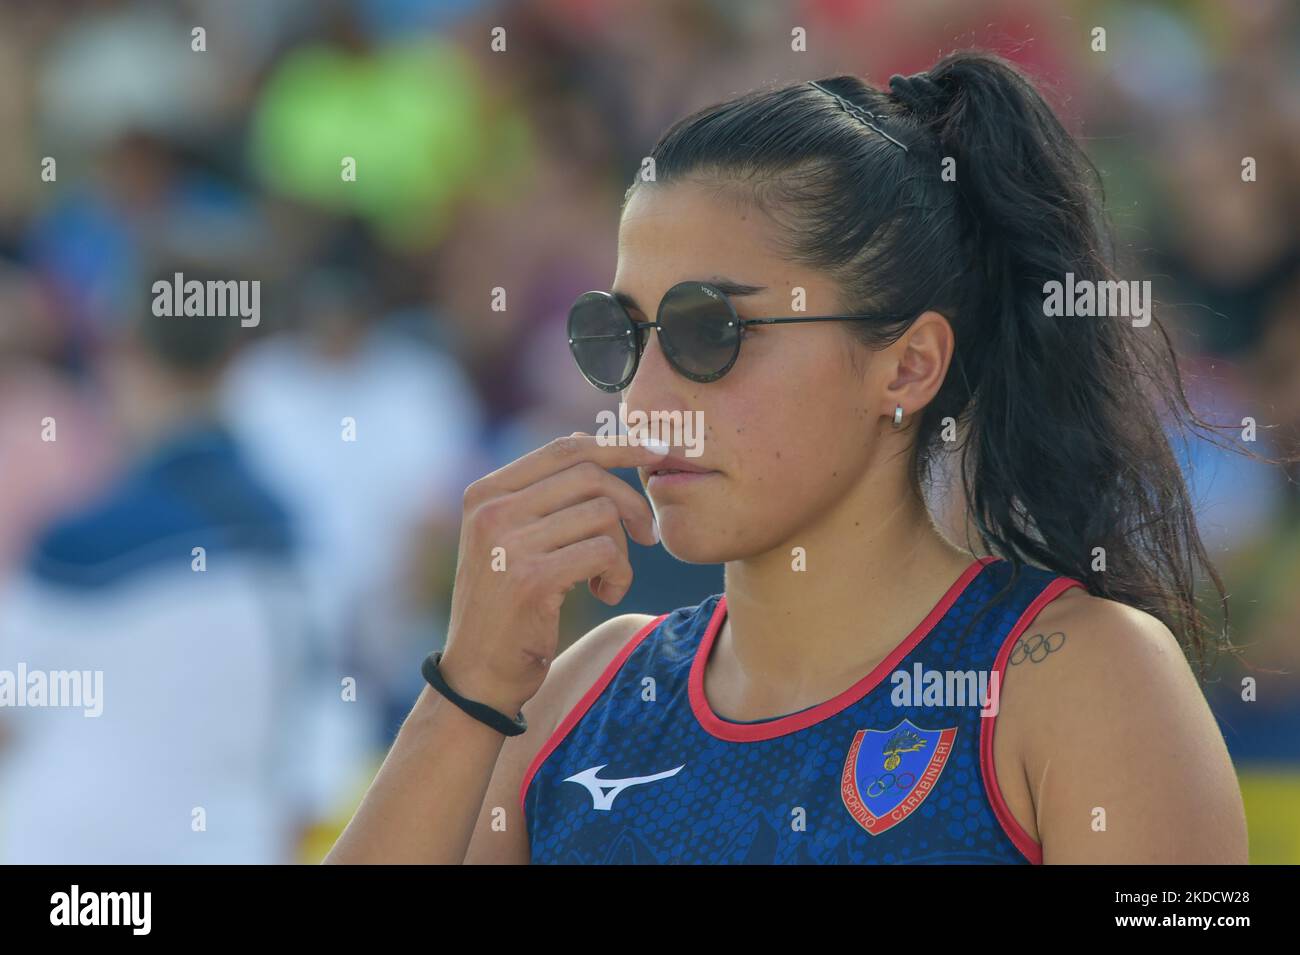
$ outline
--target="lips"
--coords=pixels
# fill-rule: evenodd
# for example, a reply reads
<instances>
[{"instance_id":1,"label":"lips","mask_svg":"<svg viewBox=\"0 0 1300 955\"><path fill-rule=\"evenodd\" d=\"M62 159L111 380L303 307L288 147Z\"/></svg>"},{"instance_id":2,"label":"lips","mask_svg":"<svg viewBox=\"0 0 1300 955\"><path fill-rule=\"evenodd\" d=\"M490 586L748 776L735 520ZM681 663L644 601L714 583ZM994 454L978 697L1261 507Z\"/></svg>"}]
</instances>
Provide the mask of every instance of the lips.
<instances>
[{"instance_id":1,"label":"lips","mask_svg":"<svg viewBox=\"0 0 1300 955\"><path fill-rule=\"evenodd\" d=\"M657 475L678 473L697 474L717 473L710 469L694 464L681 456L669 455L664 458L662 462L646 469L648 478Z\"/></svg>"},{"instance_id":2,"label":"lips","mask_svg":"<svg viewBox=\"0 0 1300 955\"><path fill-rule=\"evenodd\" d=\"M660 462L642 470L645 485L648 491L666 493L673 489L690 487L702 482L707 483L710 478L719 476L720 472L700 466L681 457L669 455Z\"/></svg>"}]
</instances>

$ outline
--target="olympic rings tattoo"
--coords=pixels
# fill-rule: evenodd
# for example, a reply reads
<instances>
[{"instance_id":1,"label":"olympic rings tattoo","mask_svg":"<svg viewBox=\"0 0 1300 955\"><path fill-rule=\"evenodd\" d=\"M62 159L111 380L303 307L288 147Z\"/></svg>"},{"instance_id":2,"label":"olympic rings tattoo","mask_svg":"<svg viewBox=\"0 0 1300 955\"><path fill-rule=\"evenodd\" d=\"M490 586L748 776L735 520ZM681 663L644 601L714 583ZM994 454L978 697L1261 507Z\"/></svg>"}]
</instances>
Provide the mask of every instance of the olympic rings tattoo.
<instances>
[{"instance_id":1,"label":"olympic rings tattoo","mask_svg":"<svg viewBox=\"0 0 1300 955\"><path fill-rule=\"evenodd\" d=\"M1045 636L1041 634L1036 634L1031 637L1021 637L1017 642L1010 656L1009 663L1014 666L1027 660L1034 663L1039 663L1052 653L1060 650L1067 636L1062 632L1058 631Z\"/></svg>"}]
</instances>

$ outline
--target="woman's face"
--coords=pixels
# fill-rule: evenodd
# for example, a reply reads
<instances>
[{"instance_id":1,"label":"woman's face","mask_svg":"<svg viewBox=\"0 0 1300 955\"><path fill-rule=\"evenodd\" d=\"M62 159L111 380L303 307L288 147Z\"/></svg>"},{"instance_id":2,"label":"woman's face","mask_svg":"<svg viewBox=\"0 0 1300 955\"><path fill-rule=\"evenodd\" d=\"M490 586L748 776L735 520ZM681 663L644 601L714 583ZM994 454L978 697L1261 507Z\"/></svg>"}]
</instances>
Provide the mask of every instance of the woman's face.
<instances>
[{"instance_id":1,"label":"woman's face","mask_svg":"<svg viewBox=\"0 0 1300 955\"><path fill-rule=\"evenodd\" d=\"M823 518L865 478L873 455L881 449L882 416L893 412L893 393L886 390L897 375L897 361L853 343L843 322L749 327L734 367L717 381L699 384L680 375L667 363L654 331L650 332L636 376L623 395L628 414L677 411L701 421L700 455L686 460L717 473L682 483L647 481L648 471L641 471L667 550L687 562L719 563L757 555L784 544L797 545L800 531ZM775 227L763 214L742 209L699 184L642 185L628 202L620 226L617 270L612 290L632 297L639 307L629 310L636 321L653 321L661 297L672 285L685 280L728 280L764 289L752 295L731 297L740 318L840 314L837 289L827 277L789 264L774 252ZM792 307L797 286L807 296L802 313ZM858 370L849 359L856 349Z\"/></svg>"}]
</instances>

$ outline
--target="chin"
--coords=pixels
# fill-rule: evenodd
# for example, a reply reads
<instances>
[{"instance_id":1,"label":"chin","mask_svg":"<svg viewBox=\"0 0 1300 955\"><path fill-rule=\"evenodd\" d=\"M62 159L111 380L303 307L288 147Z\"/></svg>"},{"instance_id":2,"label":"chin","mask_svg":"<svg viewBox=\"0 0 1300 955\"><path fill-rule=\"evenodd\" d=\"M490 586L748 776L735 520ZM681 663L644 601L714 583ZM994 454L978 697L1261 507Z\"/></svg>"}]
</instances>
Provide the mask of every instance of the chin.
<instances>
[{"instance_id":1,"label":"chin","mask_svg":"<svg viewBox=\"0 0 1300 955\"><path fill-rule=\"evenodd\" d=\"M725 558L717 557L719 536L698 521L691 521L689 516L680 512L673 514L671 509L666 513L660 512L658 516L662 547L676 559L687 563L706 564L724 562Z\"/></svg>"},{"instance_id":2,"label":"chin","mask_svg":"<svg viewBox=\"0 0 1300 955\"><path fill-rule=\"evenodd\" d=\"M676 559L684 563L705 565L712 564L722 564L734 559L733 555L723 551L714 546L680 544L665 535L662 544L665 550Z\"/></svg>"},{"instance_id":3,"label":"chin","mask_svg":"<svg viewBox=\"0 0 1300 955\"><path fill-rule=\"evenodd\" d=\"M737 558L734 531L713 522L701 521L683 508L666 508L657 513L661 538L661 546L677 560L694 564L720 564Z\"/></svg>"}]
</instances>

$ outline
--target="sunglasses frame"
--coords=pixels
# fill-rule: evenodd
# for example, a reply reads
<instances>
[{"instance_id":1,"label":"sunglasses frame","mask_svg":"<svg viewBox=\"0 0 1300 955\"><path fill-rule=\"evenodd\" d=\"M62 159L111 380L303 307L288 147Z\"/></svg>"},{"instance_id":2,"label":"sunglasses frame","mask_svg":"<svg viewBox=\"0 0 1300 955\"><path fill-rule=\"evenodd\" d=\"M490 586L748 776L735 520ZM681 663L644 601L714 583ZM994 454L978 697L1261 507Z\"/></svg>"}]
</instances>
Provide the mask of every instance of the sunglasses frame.
<instances>
[{"instance_id":1,"label":"sunglasses frame","mask_svg":"<svg viewBox=\"0 0 1300 955\"><path fill-rule=\"evenodd\" d=\"M650 329L660 329L663 304L675 290L687 286L696 290L700 289L725 306L730 314L729 326L738 326L742 334L738 334L730 359L719 371L705 375L698 375L681 367L674 358L672 346L663 348L664 356L675 372L690 380L701 383L716 381L730 371L739 356L744 328L755 325L777 325L840 321L896 319L898 317L882 314L836 315L826 316L794 316L741 319L727 295L709 283L687 280L676 284L666 291L656 311L656 322L637 322L628 312L627 308L610 292L598 290L582 293L570 308L569 323L577 304L590 295L600 296L616 307L630 325L626 333L568 338L569 346L580 371L589 383L600 390L611 393L621 392L631 383L638 369ZM606 384L595 381L587 374L578 358L577 343L623 340L628 335L637 335L635 354L630 371L622 381L616 384Z\"/></svg>"}]
</instances>

